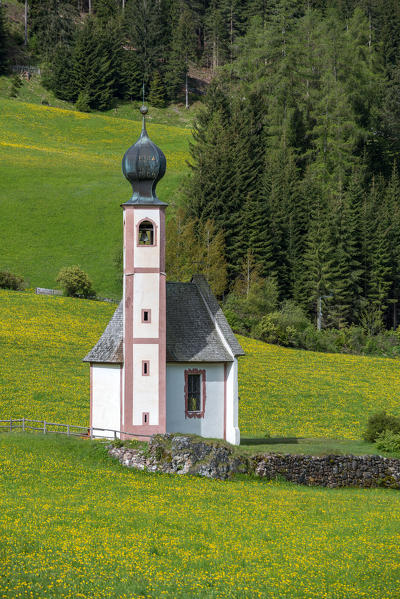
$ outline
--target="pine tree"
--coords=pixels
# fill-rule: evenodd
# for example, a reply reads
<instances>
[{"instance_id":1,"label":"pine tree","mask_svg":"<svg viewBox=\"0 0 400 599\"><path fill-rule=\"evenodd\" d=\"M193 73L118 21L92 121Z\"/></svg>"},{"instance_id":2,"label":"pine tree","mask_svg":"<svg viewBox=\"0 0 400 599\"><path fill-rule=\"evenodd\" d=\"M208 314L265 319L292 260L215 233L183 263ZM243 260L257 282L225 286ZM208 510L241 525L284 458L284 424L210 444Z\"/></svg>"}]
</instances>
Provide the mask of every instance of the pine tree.
<instances>
[{"instance_id":1,"label":"pine tree","mask_svg":"<svg viewBox=\"0 0 400 599\"><path fill-rule=\"evenodd\" d=\"M0 3L0 75L6 74L8 70L8 35L5 18L4 7Z\"/></svg>"},{"instance_id":2,"label":"pine tree","mask_svg":"<svg viewBox=\"0 0 400 599\"><path fill-rule=\"evenodd\" d=\"M362 290L361 283L362 270L359 259L357 232L358 227L357 218L357 204L353 203L356 199L354 193L347 192L342 188L331 200L330 205L331 225L334 251L333 256L335 268L335 274L333 284L334 296L331 302L330 315L331 323L340 328L354 319L354 315L360 307L359 297Z\"/></svg>"},{"instance_id":3,"label":"pine tree","mask_svg":"<svg viewBox=\"0 0 400 599\"><path fill-rule=\"evenodd\" d=\"M34 44L40 53L47 58L51 58L55 48L61 45L67 45L71 43L76 29L76 23L78 15L76 4L67 1L59 0L35 0L30 3L30 29Z\"/></svg>"},{"instance_id":4,"label":"pine tree","mask_svg":"<svg viewBox=\"0 0 400 599\"><path fill-rule=\"evenodd\" d=\"M385 229L389 252L389 261L391 268L391 272L390 276L391 284L390 294L393 299L399 299L400 291L400 182L396 161L393 166L391 179L388 184L380 206L380 218Z\"/></svg>"},{"instance_id":5,"label":"pine tree","mask_svg":"<svg viewBox=\"0 0 400 599\"><path fill-rule=\"evenodd\" d=\"M211 0L211 2L207 12L205 23L206 24L207 56L211 70L215 72L218 67L225 63L226 59L229 55L229 34L226 25L223 12L219 2L216 0Z\"/></svg>"},{"instance_id":6,"label":"pine tree","mask_svg":"<svg viewBox=\"0 0 400 599\"><path fill-rule=\"evenodd\" d=\"M143 79L136 53L134 50L127 49L122 52L121 71L121 78L120 80L123 91L123 95L126 99L133 100L141 99L142 95L142 87Z\"/></svg>"},{"instance_id":7,"label":"pine tree","mask_svg":"<svg viewBox=\"0 0 400 599\"><path fill-rule=\"evenodd\" d=\"M121 46L118 29L111 23L106 27L98 27L92 19L88 19L78 37L73 56L73 76L76 99L81 91L89 93L89 104L90 108L102 110L108 109L112 104L113 98L119 91L118 67L120 63L119 54Z\"/></svg>"},{"instance_id":8,"label":"pine tree","mask_svg":"<svg viewBox=\"0 0 400 599\"><path fill-rule=\"evenodd\" d=\"M168 96L171 100L176 100L185 82L189 67L189 61L195 58L195 22L193 18L193 13L185 3L180 8L177 23L173 30L171 45L171 50L166 71L165 79Z\"/></svg>"},{"instance_id":9,"label":"pine tree","mask_svg":"<svg viewBox=\"0 0 400 599\"><path fill-rule=\"evenodd\" d=\"M386 307L386 302L391 284L390 277L391 269L389 248L386 225L386 217L385 210L381 210L380 199L382 196L382 183L373 181L368 200L368 211L373 217L373 226L369 232L368 262L367 287L367 301L377 308L382 314Z\"/></svg>"},{"instance_id":10,"label":"pine tree","mask_svg":"<svg viewBox=\"0 0 400 599\"><path fill-rule=\"evenodd\" d=\"M160 69L160 65L164 62L168 49L170 36L166 22L166 2L163 0L131 0L126 6L124 14L124 26L129 43L136 53L140 72L147 89L156 71Z\"/></svg>"},{"instance_id":11,"label":"pine tree","mask_svg":"<svg viewBox=\"0 0 400 599\"><path fill-rule=\"evenodd\" d=\"M313 218L310 224L306 241L306 248L303 260L303 267L304 303L311 313L317 315L318 309L318 302L327 300L334 292L334 282L336 274L334 267L333 253L333 249L330 238L329 231L328 216L326 212L326 207L320 206L318 210L314 213Z\"/></svg>"},{"instance_id":12,"label":"pine tree","mask_svg":"<svg viewBox=\"0 0 400 599\"><path fill-rule=\"evenodd\" d=\"M96 15L97 19L103 23L107 23L110 19L114 19L118 13L118 5L116 0L94 0L94 11Z\"/></svg>"},{"instance_id":13,"label":"pine tree","mask_svg":"<svg viewBox=\"0 0 400 599\"><path fill-rule=\"evenodd\" d=\"M74 82L73 57L73 49L68 45L59 44L54 51L51 63L44 71L42 79L43 84L46 88L51 90L59 98L68 101L74 101L76 98L76 90Z\"/></svg>"},{"instance_id":14,"label":"pine tree","mask_svg":"<svg viewBox=\"0 0 400 599\"><path fill-rule=\"evenodd\" d=\"M222 230L217 231L215 225L211 220L207 220L203 225L200 225L198 235L198 245L200 260L200 267L198 271L205 276L214 294L218 297L223 295L227 287L227 266L225 258L224 238Z\"/></svg>"},{"instance_id":15,"label":"pine tree","mask_svg":"<svg viewBox=\"0 0 400 599\"><path fill-rule=\"evenodd\" d=\"M150 104L156 107L161 108L165 107L166 103L166 99L165 86L163 82L159 71L155 71L154 75L151 81L148 99Z\"/></svg>"}]
</instances>

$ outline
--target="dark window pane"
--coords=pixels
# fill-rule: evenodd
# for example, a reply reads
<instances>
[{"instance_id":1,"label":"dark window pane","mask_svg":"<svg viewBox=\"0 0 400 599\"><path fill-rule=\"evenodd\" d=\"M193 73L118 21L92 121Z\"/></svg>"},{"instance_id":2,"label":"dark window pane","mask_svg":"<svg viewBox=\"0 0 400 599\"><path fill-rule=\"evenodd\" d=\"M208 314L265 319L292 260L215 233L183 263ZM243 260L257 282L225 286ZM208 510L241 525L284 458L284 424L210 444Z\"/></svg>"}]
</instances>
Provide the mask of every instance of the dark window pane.
<instances>
[{"instance_id":1,"label":"dark window pane","mask_svg":"<svg viewBox=\"0 0 400 599\"><path fill-rule=\"evenodd\" d=\"M201 411L201 374L188 374L188 411Z\"/></svg>"}]
</instances>

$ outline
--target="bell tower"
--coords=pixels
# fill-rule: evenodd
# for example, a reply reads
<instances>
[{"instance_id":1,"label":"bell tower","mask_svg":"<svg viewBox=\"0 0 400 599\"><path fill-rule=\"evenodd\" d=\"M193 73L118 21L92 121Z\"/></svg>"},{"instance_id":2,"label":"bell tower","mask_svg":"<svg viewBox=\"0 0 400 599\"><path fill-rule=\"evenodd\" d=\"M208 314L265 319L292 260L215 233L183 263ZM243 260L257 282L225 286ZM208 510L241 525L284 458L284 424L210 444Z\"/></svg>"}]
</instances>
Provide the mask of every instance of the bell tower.
<instances>
[{"instance_id":1,"label":"bell tower","mask_svg":"<svg viewBox=\"0 0 400 599\"><path fill-rule=\"evenodd\" d=\"M131 199L122 205L123 211L123 345L124 363L122 373L121 431L146 435L166 432L166 285L165 262L165 210L167 205L159 200L156 194L156 185L166 171L166 160L164 154L148 137L145 120L148 109L143 105L140 110L143 118L141 135L135 144L126 151L122 161L123 174L131 184L133 192Z\"/></svg>"}]
</instances>

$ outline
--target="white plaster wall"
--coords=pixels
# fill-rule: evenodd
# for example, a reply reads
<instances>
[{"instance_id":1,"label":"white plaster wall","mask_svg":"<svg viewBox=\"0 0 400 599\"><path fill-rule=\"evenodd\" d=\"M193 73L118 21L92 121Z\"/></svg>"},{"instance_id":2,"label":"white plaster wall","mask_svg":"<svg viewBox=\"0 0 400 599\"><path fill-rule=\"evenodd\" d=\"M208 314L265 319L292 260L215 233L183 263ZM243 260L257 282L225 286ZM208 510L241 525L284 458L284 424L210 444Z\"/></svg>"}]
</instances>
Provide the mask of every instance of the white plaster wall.
<instances>
[{"instance_id":1,"label":"white plaster wall","mask_svg":"<svg viewBox=\"0 0 400 599\"><path fill-rule=\"evenodd\" d=\"M195 434L206 437L223 438L224 432L224 364L199 364L195 363L181 364L168 363L167 368L166 400L167 406L167 432L177 432ZM204 418L185 418L185 398L184 391L185 379L184 375L185 369L206 369L206 395L205 414Z\"/></svg>"},{"instance_id":2,"label":"white plaster wall","mask_svg":"<svg viewBox=\"0 0 400 599\"><path fill-rule=\"evenodd\" d=\"M134 267L160 268L160 214L159 210L135 209L134 224ZM137 224L144 219L148 219L152 221L156 224L156 229L155 233L156 237L156 246L137 246Z\"/></svg>"},{"instance_id":3,"label":"white plaster wall","mask_svg":"<svg viewBox=\"0 0 400 599\"><path fill-rule=\"evenodd\" d=\"M133 425L142 425L142 413L147 411L150 415L149 420L149 425L158 425L159 415L159 349L158 344L135 344L133 350L134 369L133 414ZM150 374L146 376L142 376L142 361L147 359L150 363Z\"/></svg>"},{"instance_id":4,"label":"white plaster wall","mask_svg":"<svg viewBox=\"0 0 400 599\"><path fill-rule=\"evenodd\" d=\"M160 275L157 273L136 273L134 277L134 299L133 303L134 307L133 337L140 338L158 338L159 332L159 297ZM142 309L151 309L151 323L141 323Z\"/></svg>"},{"instance_id":5,"label":"white plaster wall","mask_svg":"<svg viewBox=\"0 0 400 599\"><path fill-rule=\"evenodd\" d=\"M230 443L237 445L240 445L240 431L238 425L238 362L236 357L233 362L227 364L227 400L226 429L226 440Z\"/></svg>"},{"instance_id":6,"label":"white plaster wall","mask_svg":"<svg viewBox=\"0 0 400 599\"><path fill-rule=\"evenodd\" d=\"M107 437L114 436L110 432L110 430L120 430L120 381L121 369L118 364L96 364L91 366L92 370L92 426L109 430L104 431L94 431L94 435Z\"/></svg>"}]
</instances>

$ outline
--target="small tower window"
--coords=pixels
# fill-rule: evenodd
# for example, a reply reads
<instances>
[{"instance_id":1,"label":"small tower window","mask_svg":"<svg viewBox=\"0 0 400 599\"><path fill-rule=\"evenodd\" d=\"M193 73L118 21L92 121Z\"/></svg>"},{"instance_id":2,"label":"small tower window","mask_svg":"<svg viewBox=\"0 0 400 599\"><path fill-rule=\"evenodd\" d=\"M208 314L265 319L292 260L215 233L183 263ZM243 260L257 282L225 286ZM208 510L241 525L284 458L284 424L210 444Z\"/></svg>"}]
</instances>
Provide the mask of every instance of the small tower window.
<instances>
[{"instance_id":1,"label":"small tower window","mask_svg":"<svg viewBox=\"0 0 400 599\"><path fill-rule=\"evenodd\" d=\"M142 375L145 376L149 376L150 374L150 362L146 360L143 360L142 363Z\"/></svg>"},{"instance_id":2,"label":"small tower window","mask_svg":"<svg viewBox=\"0 0 400 599\"><path fill-rule=\"evenodd\" d=\"M142 323L151 323L151 310L149 309L143 309L142 312Z\"/></svg>"},{"instance_id":3,"label":"small tower window","mask_svg":"<svg viewBox=\"0 0 400 599\"><path fill-rule=\"evenodd\" d=\"M139 228L139 237L138 241L139 245L150 246L154 245L154 229L153 224L149 221L145 220L140 223Z\"/></svg>"}]
</instances>

